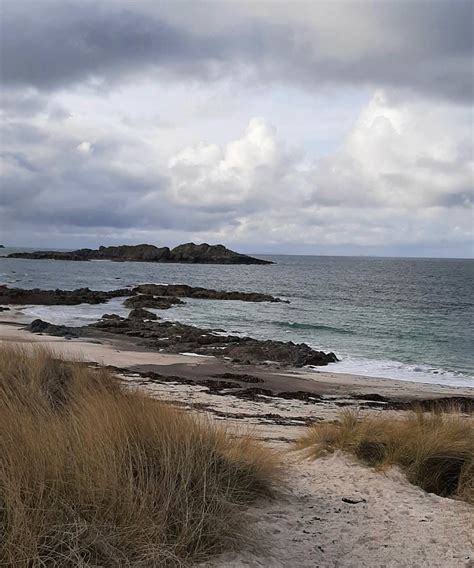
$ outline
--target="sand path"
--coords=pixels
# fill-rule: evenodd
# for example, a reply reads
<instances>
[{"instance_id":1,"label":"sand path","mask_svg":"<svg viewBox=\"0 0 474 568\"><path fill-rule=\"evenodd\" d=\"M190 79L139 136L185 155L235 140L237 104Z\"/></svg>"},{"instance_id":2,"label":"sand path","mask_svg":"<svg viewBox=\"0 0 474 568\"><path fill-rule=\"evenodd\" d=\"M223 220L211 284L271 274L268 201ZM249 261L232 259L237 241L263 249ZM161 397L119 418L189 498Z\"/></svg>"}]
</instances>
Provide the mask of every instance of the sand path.
<instances>
[{"instance_id":1,"label":"sand path","mask_svg":"<svg viewBox=\"0 0 474 568\"><path fill-rule=\"evenodd\" d=\"M453 568L474 566L473 524L474 508L461 502L428 494L407 482L403 474L395 470L382 474L360 465L343 455L334 455L325 459L300 461L294 456L288 458L288 488L277 500L251 508L248 513L254 518L259 548L250 546L245 550L220 556L204 566L218 568L291 568L403 568ZM357 503L346 503L343 499L347 498Z\"/></svg>"}]
</instances>

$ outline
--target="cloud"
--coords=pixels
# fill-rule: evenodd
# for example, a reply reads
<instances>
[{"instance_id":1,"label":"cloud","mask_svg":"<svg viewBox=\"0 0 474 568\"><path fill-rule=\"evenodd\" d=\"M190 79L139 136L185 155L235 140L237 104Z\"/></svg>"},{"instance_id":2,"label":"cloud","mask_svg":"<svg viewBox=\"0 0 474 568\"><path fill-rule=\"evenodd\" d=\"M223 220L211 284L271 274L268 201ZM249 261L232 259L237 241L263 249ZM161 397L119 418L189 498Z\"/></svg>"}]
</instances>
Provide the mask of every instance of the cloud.
<instances>
[{"instance_id":1,"label":"cloud","mask_svg":"<svg viewBox=\"0 0 474 568\"><path fill-rule=\"evenodd\" d=\"M472 155L465 150L469 147L470 127L466 123L455 126L456 120L449 108L442 109L437 105L394 103L382 92L377 92L363 111L339 148L333 155L317 160L287 149L276 133L263 119L252 119L241 137L221 147L211 144L187 148L173 157L170 163L170 192L178 203L193 204L195 209L232 211L239 224L227 235L244 241L263 242L323 243L329 245L349 243L365 246L383 243L436 239L441 229L446 240L469 240L472 230L471 216L473 167Z\"/></svg>"},{"instance_id":2,"label":"cloud","mask_svg":"<svg viewBox=\"0 0 474 568\"><path fill-rule=\"evenodd\" d=\"M92 152L93 150L93 146L91 142L87 141L82 141L77 147L77 149L78 151L83 153L84 154L88 154Z\"/></svg>"},{"instance_id":3,"label":"cloud","mask_svg":"<svg viewBox=\"0 0 474 568\"><path fill-rule=\"evenodd\" d=\"M454 2L331 2L283 3L233 3L170 3L133 0L87 2L48 0L40 2L6 2L2 8L1 61L1 167L0 228L39 243L56 233L64 244L73 237L92 243L94 238L120 240L210 240L246 247L328 247L416 247L418 243L467 243L472 236L472 96L472 3L461 0Z\"/></svg>"},{"instance_id":4,"label":"cloud","mask_svg":"<svg viewBox=\"0 0 474 568\"><path fill-rule=\"evenodd\" d=\"M198 211L189 206L174 203L167 195L168 180L158 169L142 163L144 149L131 139L124 141L100 135L95 143L79 138L74 125L63 124L56 129L51 129L51 124L38 122L35 127L40 143L31 146L27 156L17 149L25 144L10 140L9 149L5 148L0 152L0 171L2 178L0 197L0 227L10 238L24 239L24 235L36 235L38 239L48 240L53 235L61 235L62 243L67 242L78 230L82 237L91 238L91 235L105 235L120 231L123 239L130 233L164 234L184 229L197 232L235 223L234 217L221 213ZM127 154L128 160L121 158Z\"/></svg>"},{"instance_id":5,"label":"cloud","mask_svg":"<svg viewBox=\"0 0 474 568\"><path fill-rule=\"evenodd\" d=\"M293 84L310 88L335 85L372 86L406 90L468 103L472 97L471 62L473 43L472 21L474 5L468 0L425 2L323 2L299 4L297 10L290 4L274 4L270 12L265 5L188 3L151 5L145 2L64 2L46 0L27 4L8 2L4 5L1 45L2 57L2 80L6 84L49 90L86 82L95 86L139 76L205 80L232 77L253 82Z\"/></svg>"},{"instance_id":6,"label":"cloud","mask_svg":"<svg viewBox=\"0 0 474 568\"><path fill-rule=\"evenodd\" d=\"M279 200L283 195L275 195L275 189L280 187L295 164L296 155L276 140L276 132L261 118L256 117L251 120L241 138L231 142L223 149L214 144L200 144L194 147L188 147L170 159L169 169L171 180L171 192L177 202L198 207L230 209L252 202L255 208L260 203L268 204L269 199Z\"/></svg>"},{"instance_id":7,"label":"cloud","mask_svg":"<svg viewBox=\"0 0 474 568\"><path fill-rule=\"evenodd\" d=\"M251 119L240 136L223 144L203 143L183 148L170 158L167 169L153 162L153 145L133 138L120 138L124 133L78 127L76 121L67 121L52 128L49 122L35 121L34 140L27 155L20 150L26 146L23 138L12 140L2 154L2 188L0 203L4 226L35 228L36 232L85 230L92 234L103 234L106 228L130 234L137 230L152 238L167 232L180 233L185 241L189 239L247 243L333 246L385 246L437 240L441 233L447 242L467 242L472 230L472 160L469 125L448 106L427 105L425 101L413 103L395 102L379 91L363 110L337 151L323 159L315 159L300 149L291 148L268 122L259 116ZM24 137L29 138L28 130L24 128Z\"/></svg>"},{"instance_id":8,"label":"cloud","mask_svg":"<svg viewBox=\"0 0 474 568\"><path fill-rule=\"evenodd\" d=\"M316 166L311 178L314 185L313 202L334 205L345 203L355 207L372 206L395 207L399 209L414 209L452 203L463 206L472 204L473 163L472 152L465 151L470 147L471 124L457 125L451 109L431 106L423 102L392 104L383 91L378 91L364 110L340 149L335 155L320 161Z\"/></svg>"}]
</instances>

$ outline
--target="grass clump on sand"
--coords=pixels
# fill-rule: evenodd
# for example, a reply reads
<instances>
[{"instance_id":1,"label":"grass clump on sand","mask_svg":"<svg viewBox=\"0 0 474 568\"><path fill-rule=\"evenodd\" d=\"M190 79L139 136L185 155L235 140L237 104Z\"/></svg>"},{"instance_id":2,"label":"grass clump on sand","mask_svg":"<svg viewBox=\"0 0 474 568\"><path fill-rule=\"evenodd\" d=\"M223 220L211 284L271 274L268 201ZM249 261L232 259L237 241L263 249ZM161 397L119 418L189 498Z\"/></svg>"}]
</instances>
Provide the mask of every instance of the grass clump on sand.
<instances>
[{"instance_id":1,"label":"grass clump on sand","mask_svg":"<svg viewBox=\"0 0 474 568\"><path fill-rule=\"evenodd\" d=\"M296 444L298 449L307 449L312 457L318 457L340 450L353 453L361 462L374 467L383 468L393 465L398 465L404 470L410 482L421 487L426 491L443 496L457 497L468 502L474 503L474 423L471 417L463 416L453 408L451 411L426 413L419 411L411 412L401 417L390 416L360 417L354 412L342 412L339 422L313 425Z\"/></svg>"},{"instance_id":2,"label":"grass clump on sand","mask_svg":"<svg viewBox=\"0 0 474 568\"><path fill-rule=\"evenodd\" d=\"M249 437L233 437L212 425L135 392L125 391L108 371L91 369L80 363L68 363L43 350L25 352L19 348L0 347L0 566L180 566L233 546L244 532L242 505L271 493L278 470L276 457Z\"/></svg>"}]
</instances>

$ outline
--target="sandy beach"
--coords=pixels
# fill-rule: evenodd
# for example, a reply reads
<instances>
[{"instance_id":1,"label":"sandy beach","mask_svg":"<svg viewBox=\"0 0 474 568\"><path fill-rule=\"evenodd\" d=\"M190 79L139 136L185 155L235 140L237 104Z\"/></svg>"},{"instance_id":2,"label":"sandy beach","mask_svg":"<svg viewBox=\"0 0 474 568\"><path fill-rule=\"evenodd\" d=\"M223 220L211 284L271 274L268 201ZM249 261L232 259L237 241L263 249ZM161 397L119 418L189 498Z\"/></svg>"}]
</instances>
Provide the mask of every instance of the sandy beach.
<instances>
[{"instance_id":1,"label":"sandy beach","mask_svg":"<svg viewBox=\"0 0 474 568\"><path fill-rule=\"evenodd\" d=\"M42 344L67 358L108 366L130 387L142 389L149 395L204 415L238 431L250 431L261 440L280 452L285 470L285 482L276 499L250 507L246 513L253 519L257 538L248 540L239 551L229 552L204 565L217 568L232 567L401 567L411 566L449 568L473 566L472 528L474 513L472 506L462 502L429 494L408 483L404 475L395 468L382 473L356 463L351 457L338 453L330 457L313 461L293 449L292 444L309 423L335 420L343 408L357 409L360 413L403 412L397 406L411 401L455 397L473 398L471 389L338 374L325 371L283 370L265 366L237 365L225 360L192 355L149 352L125 340L103 336L95 340L67 339L29 333L18 322L4 321L0 325L0 343L21 343L27 350Z\"/></svg>"}]
</instances>

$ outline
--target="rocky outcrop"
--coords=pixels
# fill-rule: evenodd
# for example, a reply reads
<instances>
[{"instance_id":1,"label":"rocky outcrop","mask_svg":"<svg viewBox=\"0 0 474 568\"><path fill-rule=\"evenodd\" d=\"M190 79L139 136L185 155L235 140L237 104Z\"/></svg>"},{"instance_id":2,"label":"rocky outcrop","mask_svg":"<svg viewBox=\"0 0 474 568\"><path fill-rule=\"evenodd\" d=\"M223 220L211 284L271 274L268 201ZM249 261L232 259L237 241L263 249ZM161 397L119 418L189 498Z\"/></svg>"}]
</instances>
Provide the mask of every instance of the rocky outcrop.
<instances>
[{"instance_id":1,"label":"rocky outcrop","mask_svg":"<svg viewBox=\"0 0 474 568\"><path fill-rule=\"evenodd\" d=\"M233 251L220 244L216 245L210 245L206 243L198 245L191 243L187 243L178 246L171 250L172 262L185 263L229 264L273 264L270 261L258 259L242 254Z\"/></svg>"},{"instance_id":2,"label":"rocky outcrop","mask_svg":"<svg viewBox=\"0 0 474 568\"><path fill-rule=\"evenodd\" d=\"M124 334L129 337L139 338L144 344L153 349L174 353L190 352L203 355L211 355L219 357L227 357L237 362L248 364L254 364L268 362L278 363L285 366L300 367L307 365L321 366L338 360L335 354L314 350L304 343L298 344L291 342L286 342L267 340L258 340L253 338L228 335L209 329L200 328L175 322L163 321L154 322L130 319L122 320L103 320L91 325L88 329L97 329L111 333Z\"/></svg>"},{"instance_id":3,"label":"rocky outcrop","mask_svg":"<svg viewBox=\"0 0 474 568\"><path fill-rule=\"evenodd\" d=\"M7 258L19 258L39 260L51 259L56 260L83 261L97 260L130 261L168 263L193 263L216 264L272 264L272 262L259 259L235 252L222 245L216 245L187 243L171 249L167 247L157 247L149 244L113 246L107 247L102 246L97 249L81 249L69 252L59 251L43 251L11 253Z\"/></svg>"},{"instance_id":4,"label":"rocky outcrop","mask_svg":"<svg viewBox=\"0 0 474 568\"><path fill-rule=\"evenodd\" d=\"M75 327L70 327L62 325L57 325L44 321L40 319L36 319L24 328L33 333L45 334L55 336L70 338L76 338L84 336L83 328Z\"/></svg>"},{"instance_id":5,"label":"rocky outcrop","mask_svg":"<svg viewBox=\"0 0 474 568\"><path fill-rule=\"evenodd\" d=\"M40 305L74 305L83 303L92 304L96 304L103 303L113 298L129 296L132 292L127 289L120 289L109 291L95 291L88 288L83 288L70 291L57 289L55 290L25 289L11 288L1 285L0 288L0 304L29 305L27 304Z\"/></svg>"},{"instance_id":6,"label":"rocky outcrop","mask_svg":"<svg viewBox=\"0 0 474 568\"><path fill-rule=\"evenodd\" d=\"M251 302L281 302L290 303L287 301L267 294L251 292L225 291L216 290L199 287L194 287L182 284L165 285L163 284L144 284L134 288L133 292L141 294L151 294L155 296L180 298L180 297L201 299L224 300L237 300Z\"/></svg>"},{"instance_id":7,"label":"rocky outcrop","mask_svg":"<svg viewBox=\"0 0 474 568\"><path fill-rule=\"evenodd\" d=\"M204 355L229 358L237 362L247 364L258 364L272 362L283 366L300 367L307 365L323 366L338 360L334 353L325 353L311 348L305 344L257 339L224 334L211 329L206 329L169 321L152 321L149 316L136 318L108 317L88 326L71 328L66 326L58 326L37 319L25 328L33 332L68 337L82 337L95 338L98 332L103 332L135 338L139 344L154 350L175 353L189 352Z\"/></svg>"},{"instance_id":8,"label":"rocky outcrop","mask_svg":"<svg viewBox=\"0 0 474 568\"><path fill-rule=\"evenodd\" d=\"M155 320L159 319L157 315L154 313L149 311L142 308L136 308L131 310L128 316L128 319L137 320Z\"/></svg>"},{"instance_id":9,"label":"rocky outcrop","mask_svg":"<svg viewBox=\"0 0 474 568\"><path fill-rule=\"evenodd\" d=\"M175 305L184 304L184 302L178 298L172 296L160 297L153 296L152 294L137 294L126 299L123 303L124 306L130 308L140 308L163 309L167 309Z\"/></svg>"},{"instance_id":10,"label":"rocky outcrop","mask_svg":"<svg viewBox=\"0 0 474 568\"><path fill-rule=\"evenodd\" d=\"M270 295L258 293L234 292L220 291L184 285L168 285L144 284L131 289L119 289L108 291L97 291L84 288L73 290L50 290L11 288L0 284L0 304L33 305L74 305L83 303L94 304L103 303L115 297L128 297L123 304L127 307L136 308L167 309L174 305L185 304L180 298L185 297L200 299L229 300L238 300L250 302L286 302Z\"/></svg>"}]
</instances>

